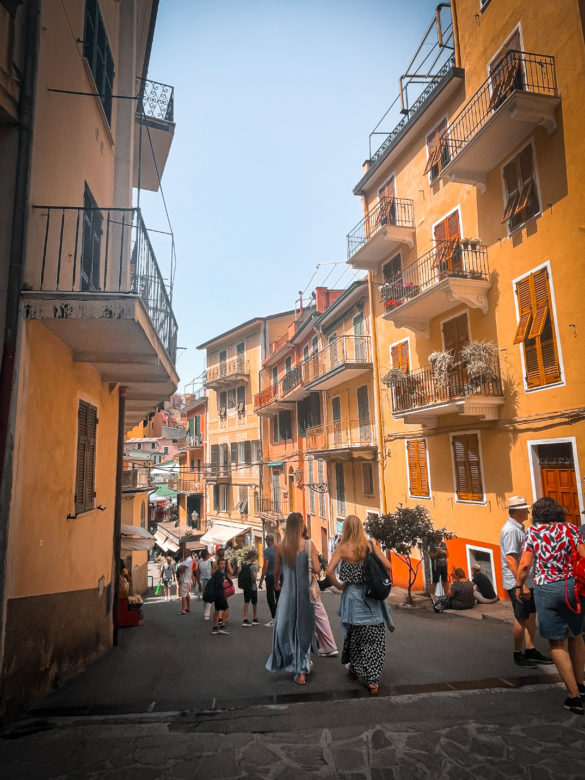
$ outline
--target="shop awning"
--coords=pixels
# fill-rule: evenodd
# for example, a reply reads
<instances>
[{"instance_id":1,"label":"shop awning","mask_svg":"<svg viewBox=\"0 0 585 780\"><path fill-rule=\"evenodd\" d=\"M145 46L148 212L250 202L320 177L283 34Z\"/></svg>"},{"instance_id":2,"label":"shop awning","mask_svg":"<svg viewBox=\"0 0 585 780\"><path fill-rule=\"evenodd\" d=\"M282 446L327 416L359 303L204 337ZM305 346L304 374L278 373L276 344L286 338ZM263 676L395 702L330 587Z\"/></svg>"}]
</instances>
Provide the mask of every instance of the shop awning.
<instances>
[{"instance_id":1,"label":"shop awning","mask_svg":"<svg viewBox=\"0 0 585 780\"><path fill-rule=\"evenodd\" d=\"M169 538L163 531L157 530L155 533L154 538L156 543L163 551L167 552L176 553L179 549L179 545Z\"/></svg>"},{"instance_id":2,"label":"shop awning","mask_svg":"<svg viewBox=\"0 0 585 780\"><path fill-rule=\"evenodd\" d=\"M222 545L234 538L251 530L251 526L225 522L226 521L215 521L212 528L208 529L205 534L201 537L200 542L207 545L208 544Z\"/></svg>"},{"instance_id":3,"label":"shop awning","mask_svg":"<svg viewBox=\"0 0 585 780\"><path fill-rule=\"evenodd\" d=\"M121 524L121 551L125 553L143 550L149 550L155 545L155 537L145 529L139 526L133 526Z\"/></svg>"}]
</instances>

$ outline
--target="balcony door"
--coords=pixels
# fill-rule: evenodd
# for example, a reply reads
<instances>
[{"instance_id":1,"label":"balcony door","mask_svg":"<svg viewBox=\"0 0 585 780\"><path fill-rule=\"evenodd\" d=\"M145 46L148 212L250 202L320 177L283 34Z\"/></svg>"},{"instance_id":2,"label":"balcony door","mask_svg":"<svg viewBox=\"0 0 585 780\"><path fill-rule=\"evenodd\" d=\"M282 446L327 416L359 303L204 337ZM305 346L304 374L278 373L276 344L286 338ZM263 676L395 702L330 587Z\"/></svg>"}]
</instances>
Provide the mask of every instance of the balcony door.
<instances>
[{"instance_id":1,"label":"balcony door","mask_svg":"<svg viewBox=\"0 0 585 780\"><path fill-rule=\"evenodd\" d=\"M369 403L368 388L366 384L357 388L358 415L359 437L360 443L365 443L371 441L370 415L369 410Z\"/></svg>"},{"instance_id":2,"label":"balcony door","mask_svg":"<svg viewBox=\"0 0 585 780\"><path fill-rule=\"evenodd\" d=\"M443 220L434 226L434 235L436 250L434 262L434 267L440 279L452 276L459 276L463 274L462 259L462 255L459 244L461 235L459 217L459 211L455 210Z\"/></svg>"},{"instance_id":3,"label":"balcony door","mask_svg":"<svg viewBox=\"0 0 585 780\"><path fill-rule=\"evenodd\" d=\"M521 54L520 30L516 29L490 64L491 94L489 107L494 110L498 108L505 99L515 90L522 90L524 86L524 77Z\"/></svg>"},{"instance_id":4,"label":"balcony door","mask_svg":"<svg viewBox=\"0 0 585 780\"><path fill-rule=\"evenodd\" d=\"M448 390L450 397L455 397L465 393L466 375L460 364L461 356L461 351L466 344L470 342L469 326L467 314L465 313L443 323L442 330L444 347L445 351L449 351L453 355L454 365L449 378L448 386Z\"/></svg>"},{"instance_id":5,"label":"balcony door","mask_svg":"<svg viewBox=\"0 0 585 780\"><path fill-rule=\"evenodd\" d=\"M102 228L102 216L88 186L85 184L84 198L81 267L80 280L81 290L86 291L99 290L100 263Z\"/></svg>"},{"instance_id":6,"label":"balcony door","mask_svg":"<svg viewBox=\"0 0 585 780\"><path fill-rule=\"evenodd\" d=\"M331 399L332 416L333 438L334 444L337 445L341 444L342 440L341 408L340 397L336 396Z\"/></svg>"},{"instance_id":7,"label":"balcony door","mask_svg":"<svg viewBox=\"0 0 585 780\"><path fill-rule=\"evenodd\" d=\"M378 221L380 225L389 224L395 224L396 220L395 189L395 180L393 175L378 191L379 211Z\"/></svg>"},{"instance_id":8,"label":"balcony door","mask_svg":"<svg viewBox=\"0 0 585 780\"><path fill-rule=\"evenodd\" d=\"M340 343L335 332L329 336L328 341L328 346L329 362L328 371L335 367L340 363Z\"/></svg>"},{"instance_id":9,"label":"balcony door","mask_svg":"<svg viewBox=\"0 0 585 780\"><path fill-rule=\"evenodd\" d=\"M353 329L355 345L355 362L367 362L367 345L365 333L365 324L363 314L361 312L353 318Z\"/></svg>"}]
</instances>

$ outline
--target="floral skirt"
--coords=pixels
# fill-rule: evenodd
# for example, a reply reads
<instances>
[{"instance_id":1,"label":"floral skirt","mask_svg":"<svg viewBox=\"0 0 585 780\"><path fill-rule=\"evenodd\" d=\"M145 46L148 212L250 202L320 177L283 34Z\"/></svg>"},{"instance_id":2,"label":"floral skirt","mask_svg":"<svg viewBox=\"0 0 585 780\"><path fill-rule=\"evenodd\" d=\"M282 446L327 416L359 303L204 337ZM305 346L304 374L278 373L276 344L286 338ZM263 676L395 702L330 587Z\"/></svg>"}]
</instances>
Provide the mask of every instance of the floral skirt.
<instances>
[{"instance_id":1,"label":"floral skirt","mask_svg":"<svg viewBox=\"0 0 585 780\"><path fill-rule=\"evenodd\" d=\"M349 663L361 679L370 684L378 684L383 668L385 657L385 628L384 623L371 625L350 626L344 642L341 660L343 664Z\"/></svg>"}]
</instances>

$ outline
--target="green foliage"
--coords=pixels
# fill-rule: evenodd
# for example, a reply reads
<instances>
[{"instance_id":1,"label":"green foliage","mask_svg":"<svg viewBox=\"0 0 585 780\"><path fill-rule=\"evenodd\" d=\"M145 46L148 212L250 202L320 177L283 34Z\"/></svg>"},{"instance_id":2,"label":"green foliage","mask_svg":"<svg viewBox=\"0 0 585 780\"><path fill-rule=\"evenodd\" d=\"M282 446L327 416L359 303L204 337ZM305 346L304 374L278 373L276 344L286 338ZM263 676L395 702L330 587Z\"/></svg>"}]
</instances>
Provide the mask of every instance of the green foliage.
<instances>
[{"instance_id":1,"label":"green foliage","mask_svg":"<svg viewBox=\"0 0 585 780\"><path fill-rule=\"evenodd\" d=\"M413 507L406 507L399 503L395 511L366 521L365 526L366 532L373 538L381 542L385 547L393 552L405 563L409 570L408 601L412 601L411 590L422 562L422 557L430 541L438 538L451 539L456 535L445 528L435 529L430 514L427 508L421 505ZM411 556L414 549L419 551L421 556L419 560L413 560Z\"/></svg>"},{"instance_id":2,"label":"green foliage","mask_svg":"<svg viewBox=\"0 0 585 780\"><path fill-rule=\"evenodd\" d=\"M226 557L232 564L234 570L240 569L245 560L246 556L249 552L257 552L257 549L255 545L248 545L241 548L230 548L226 549Z\"/></svg>"}]
</instances>

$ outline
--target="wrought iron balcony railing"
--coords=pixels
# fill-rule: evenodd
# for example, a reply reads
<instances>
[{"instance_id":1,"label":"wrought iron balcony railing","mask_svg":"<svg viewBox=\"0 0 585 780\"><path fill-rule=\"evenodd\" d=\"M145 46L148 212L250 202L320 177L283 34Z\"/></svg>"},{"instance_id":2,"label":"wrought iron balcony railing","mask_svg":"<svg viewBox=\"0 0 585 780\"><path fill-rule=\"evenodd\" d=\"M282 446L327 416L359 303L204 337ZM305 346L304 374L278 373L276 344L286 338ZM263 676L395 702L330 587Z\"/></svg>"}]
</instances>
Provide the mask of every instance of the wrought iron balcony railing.
<instances>
[{"instance_id":1,"label":"wrought iron balcony railing","mask_svg":"<svg viewBox=\"0 0 585 780\"><path fill-rule=\"evenodd\" d=\"M278 392L279 388L278 384L272 384L261 391L254 396L254 409L257 410L269 404L273 400L278 397Z\"/></svg>"},{"instance_id":2,"label":"wrought iron balcony railing","mask_svg":"<svg viewBox=\"0 0 585 780\"><path fill-rule=\"evenodd\" d=\"M367 213L364 217L350 232L347 236L347 256L349 260L367 241L371 239L387 225L414 229L414 205L412 200L386 197L382 197Z\"/></svg>"},{"instance_id":3,"label":"wrought iron balcony railing","mask_svg":"<svg viewBox=\"0 0 585 780\"><path fill-rule=\"evenodd\" d=\"M220 464L216 462L211 462L209 470L208 476L210 480L215 480L218 478L229 478L231 475L231 468L230 464Z\"/></svg>"},{"instance_id":4,"label":"wrought iron balcony railing","mask_svg":"<svg viewBox=\"0 0 585 780\"><path fill-rule=\"evenodd\" d=\"M380 297L386 309L391 309L414 298L448 278L457 278L489 280L489 271L486 246L474 241L453 240L439 243L396 276L379 287Z\"/></svg>"},{"instance_id":5,"label":"wrought iron balcony railing","mask_svg":"<svg viewBox=\"0 0 585 780\"><path fill-rule=\"evenodd\" d=\"M558 95L557 88L555 62L553 56L510 50L486 80L450 124L449 128L442 135L440 141L441 147L448 147L450 162L456 157L478 133L504 101L515 91L521 91L553 96Z\"/></svg>"},{"instance_id":6,"label":"wrought iron balcony railing","mask_svg":"<svg viewBox=\"0 0 585 780\"><path fill-rule=\"evenodd\" d=\"M430 407L473 396L503 397L503 392L500 374L499 362L495 360L482 376L470 376L467 367L463 365L458 365L449 370L446 377L440 378L431 367L422 367L409 372L403 381L392 388L392 400L394 413L406 412L418 408Z\"/></svg>"},{"instance_id":7,"label":"wrought iron balcony railing","mask_svg":"<svg viewBox=\"0 0 585 780\"><path fill-rule=\"evenodd\" d=\"M44 223L37 234L34 230L31 242L34 252L37 247L41 257L38 276L27 277L27 282L33 289L55 292L125 293L139 296L143 302L152 324L173 363L176 357L177 325L168 293L146 228L140 210L136 208L123 209L111 208L55 206L37 206L35 212Z\"/></svg>"},{"instance_id":8,"label":"wrought iron balcony railing","mask_svg":"<svg viewBox=\"0 0 585 780\"><path fill-rule=\"evenodd\" d=\"M230 378L249 377L249 361L241 357L237 357L229 360L223 361L212 367L206 371L206 384L208 385L219 380L229 380Z\"/></svg>"},{"instance_id":9,"label":"wrought iron balcony railing","mask_svg":"<svg viewBox=\"0 0 585 780\"><path fill-rule=\"evenodd\" d=\"M140 87L139 98L137 106L137 113L140 117L142 114L147 118L152 118L172 123L174 122L174 87L169 85L139 78Z\"/></svg>"},{"instance_id":10,"label":"wrought iron balcony railing","mask_svg":"<svg viewBox=\"0 0 585 780\"><path fill-rule=\"evenodd\" d=\"M204 493L204 483L202 479L190 478L183 478L176 481L176 486L174 489L180 492L191 493Z\"/></svg>"},{"instance_id":11,"label":"wrought iron balcony railing","mask_svg":"<svg viewBox=\"0 0 585 780\"><path fill-rule=\"evenodd\" d=\"M359 418L332 422L327 424L313 427L306 429L306 445L308 450L331 450L355 447L376 446L374 421L368 417Z\"/></svg>"},{"instance_id":12,"label":"wrought iron balcony railing","mask_svg":"<svg viewBox=\"0 0 585 780\"><path fill-rule=\"evenodd\" d=\"M302 363L303 379L306 384L321 378L333 371L340 369L345 365L371 363L370 337L366 335L362 336L351 335L338 337L315 355L310 357Z\"/></svg>"},{"instance_id":13,"label":"wrought iron balcony railing","mask_svg":"<svg viewBox=\"0 0 585 780\"><path fill-rule=\"evenodd\" d=\"M130 490L149 487L149 468L133 468L133 469L122 470L122 490Z\"/></svg>"},{"instance_id":14,"label":"wrought iron balcony railing","mask_svg":"<svg viewBox=\"0 0 585 780\"><path fill-rule=\"evenodd\" d=\"M202 434L187 434L185 446L188 448L192 448L199 447L203 446L203 438Z\"/></svg>"},{"instance_id":15,"label":"wrought iron balcony railing","mask_svg":"<svg viewBox=\"0 0 585 780\"><path fill-rule=\"evenodd\" d=\"M264 514L270 516L274 516L275 519L283 519L288 513L289 500L287 497L271 498L260 496L258 496L255 503L256 514Z\"/></svg>"},{"instance_id":16,"label":"wrought iron balcony railing","mask_svg":"<svg viewBox=\"0 0 585 780\"><path fill-rule=\"evenodd\" d=\"M288 373L284 377L281 381L281 397L285 396L303 382L303 363L299 363Z\"/></svg>"}]
</instances>

